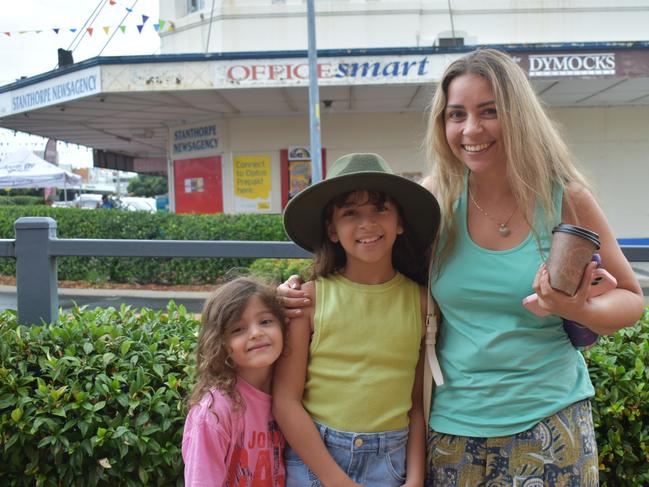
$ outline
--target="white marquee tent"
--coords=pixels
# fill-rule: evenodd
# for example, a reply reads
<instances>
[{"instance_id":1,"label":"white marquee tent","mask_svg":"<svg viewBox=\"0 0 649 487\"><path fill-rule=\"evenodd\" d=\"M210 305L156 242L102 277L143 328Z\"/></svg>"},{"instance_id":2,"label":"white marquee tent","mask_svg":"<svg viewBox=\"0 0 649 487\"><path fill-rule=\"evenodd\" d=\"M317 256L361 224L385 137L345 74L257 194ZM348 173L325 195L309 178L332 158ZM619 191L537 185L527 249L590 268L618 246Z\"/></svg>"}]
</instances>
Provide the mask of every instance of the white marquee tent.
<instances>
[{"instance_id":1,"label":"white marquee tent","mask_svg":"<svg viewBox=\"0 0 649 487\"><path fill-rule=\"evenodd\" d=\"M37 156L31 151L25 148L21 148L16 151L6 156L0 163L0 188L30 188L53 187L67 188L68 185L78 185L81 181L81 177L77 175L64 170L52 164Z\"/></svg>"}]
</instances>

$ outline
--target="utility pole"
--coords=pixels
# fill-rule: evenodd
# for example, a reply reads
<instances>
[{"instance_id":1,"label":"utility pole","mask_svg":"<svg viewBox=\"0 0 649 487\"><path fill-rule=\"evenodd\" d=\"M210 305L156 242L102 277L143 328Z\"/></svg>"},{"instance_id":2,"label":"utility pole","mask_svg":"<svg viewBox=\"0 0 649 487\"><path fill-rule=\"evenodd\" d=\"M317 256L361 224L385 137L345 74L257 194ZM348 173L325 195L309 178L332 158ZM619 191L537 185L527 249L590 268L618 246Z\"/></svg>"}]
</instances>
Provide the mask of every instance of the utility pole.
<instances>
[{"instance_id":1,"label":"utility pole","mask_svg":"<svg viewBox=\"0 0 649 487\"><path fill-rule=\"evenodd\" d=\"M322 181L321 139L320 134L320 111L318 85L317 58L315 21L314 0L307 0L308 40L309 81L310 144L312 172L311 176L312 184Z\"/></svg>"}]
</instances>

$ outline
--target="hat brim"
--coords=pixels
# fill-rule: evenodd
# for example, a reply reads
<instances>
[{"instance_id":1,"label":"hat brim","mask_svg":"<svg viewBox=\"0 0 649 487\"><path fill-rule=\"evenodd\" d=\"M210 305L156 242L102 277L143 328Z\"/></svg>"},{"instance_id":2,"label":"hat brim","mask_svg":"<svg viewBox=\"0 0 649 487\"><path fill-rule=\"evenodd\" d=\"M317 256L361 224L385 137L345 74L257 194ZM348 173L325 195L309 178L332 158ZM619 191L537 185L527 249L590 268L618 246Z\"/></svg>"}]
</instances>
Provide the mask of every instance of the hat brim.
<instances>
[{"instance_id":1,"label":"hat brim","mask_svg":"<svg viewBox=\"0 0 649 487\"><path fill-rule=\"evenodd\" d=\"M440 223L440 211L438 202L428 190L413 181L397 175L383 172L358 172L328 179L304 189L290 200L284 211L284 227L289 238L302 248L311 252L319 248L324 238L324 231L322 219L322 212L329 201L341 194L357 190L370 190L384 192L398 203L403 213L403 217L417 245L422 249L432 243Z\"/></svg>"}]
</instances>

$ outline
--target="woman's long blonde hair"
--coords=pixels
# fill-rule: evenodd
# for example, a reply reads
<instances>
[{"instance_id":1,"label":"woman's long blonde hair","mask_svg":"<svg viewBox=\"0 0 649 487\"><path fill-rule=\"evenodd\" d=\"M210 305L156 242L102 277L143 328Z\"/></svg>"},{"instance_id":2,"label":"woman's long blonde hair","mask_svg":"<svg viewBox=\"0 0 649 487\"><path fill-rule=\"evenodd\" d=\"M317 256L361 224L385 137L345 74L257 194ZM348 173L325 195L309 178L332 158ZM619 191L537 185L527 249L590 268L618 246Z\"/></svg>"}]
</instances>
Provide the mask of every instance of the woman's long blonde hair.
<instances>
[{"instance_id":1,"label":"woman's long blonde hair","mask_svg":"<svg viewBox=\"0 0 649 487\"><path fill-rule=\"evenodd\" d=\"M535 202L540 202L545 216L544 226L549 230L557 220L552 196L553 188L557 186L562 188L571 183L577 183L588 189L588 183L572 162L572 158L556 127L547 114L523 71L509 55L494 49L478 49L451 63L445 71L432 99L428 121L427 135L424 142L432 168L428 178L431 189L440 202L442 217L439 234L444 235L441 251L437 253L439 266L451 254L457 238L457 229L454 221L453 206L463 190L466 169L464 163L453 154L447 142L445 130L445 113L449 85L456 78L465 74L480 75L488 81L494 95L498 117L501 125L507 172L507 179L519 208L524 209L524 216L539 243L538 228L533 227Z\"/></svg>"}]
</instances>

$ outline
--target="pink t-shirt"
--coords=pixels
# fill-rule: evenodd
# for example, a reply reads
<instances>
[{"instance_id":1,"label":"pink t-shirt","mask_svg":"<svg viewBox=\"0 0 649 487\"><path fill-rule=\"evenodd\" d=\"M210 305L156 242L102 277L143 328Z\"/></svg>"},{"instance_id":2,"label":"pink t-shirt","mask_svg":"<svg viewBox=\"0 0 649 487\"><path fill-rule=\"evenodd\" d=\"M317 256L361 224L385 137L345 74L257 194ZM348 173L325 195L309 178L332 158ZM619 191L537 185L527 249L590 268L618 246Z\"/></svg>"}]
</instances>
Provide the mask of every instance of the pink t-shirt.
<instances>
[{"instance_id":1,"label":"pink t-shirt","mask_svg":"<svg viewBox=\"0 0 649 487\"><path fill-rule=\"evenodd\" d=\"M255 388L239 377L236 387L245 403L245 408L237 411L233 410L232 401L215 389L206 394L199 403L191 408L185 423L182 445L182 454L185 465L185 486L235 487L285 487L285 471L283 457L284 438L271 414L271 396Z\"/></svg>"}]
</instances>

